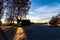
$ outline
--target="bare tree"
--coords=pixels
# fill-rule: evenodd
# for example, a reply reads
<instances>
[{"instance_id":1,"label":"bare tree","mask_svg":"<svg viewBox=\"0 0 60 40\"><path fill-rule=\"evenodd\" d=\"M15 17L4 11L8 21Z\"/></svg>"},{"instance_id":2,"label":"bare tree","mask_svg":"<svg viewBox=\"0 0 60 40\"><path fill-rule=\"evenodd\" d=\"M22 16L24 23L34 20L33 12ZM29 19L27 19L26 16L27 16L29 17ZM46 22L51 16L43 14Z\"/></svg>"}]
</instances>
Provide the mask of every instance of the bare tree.
<instances>
[{"instance_id":1,"label":"bare tree","mask_svg":"<svg viewBox=\"0 0 60 40\"><path fill-rule=\"evenodd\" d=\"M11 24L14 18L13 17L14 13L13 15L14 11L12 10L14 10L13 7L12 3L13 4L12 0L6 0L5 3L4 7L7 12L6 13L6 19L5 20L9 21Z\"/></svg>"},{"instance_id":2,"label":"bare tree","mask_svg":"<svg viewBox=\"0 0 60 40\"><path fill-rule=\"evenodd\" d=\"M16 16L17 20L18 21L19 17L21 21L25 16L26 18L26 16L28 13L28 11L30 7L30 1L28 0L13 0L14 5L13 3L15 9L16 7L17 9L17 18ZM17 23L18 23L19 22L17 22Z\"/></svg>"},{"instance_id":3,"label":"bare tree","mask_svg":"<svg viewBox=\"0 0 60 40\"><path fill-rule=\"evenodd\" d=\"M6 20L10 21L12 23L13 20L13 23L14 23L14 20L16 20L16 21L19 19L19 20L21 20L26 17L26 15L27 15L30 7L30 3L32 3L29 0L3 0L3 9L7 11L7 13L6 14L8 17L6 17ZM9 18L8 18L9 17ZM18 22L17 22L18 23Z\"/></svg>"},{"instance_id":4,"label":"bare tree","mask_svg":"<svg viewBox=\"0 0 60 40\"><path fill-rule=\"evenodd\" d=\"M0 0L0 22L1 20L2 19L4 10L3 9L3 2L4 1Z\"/></svg>"}]
</instances>

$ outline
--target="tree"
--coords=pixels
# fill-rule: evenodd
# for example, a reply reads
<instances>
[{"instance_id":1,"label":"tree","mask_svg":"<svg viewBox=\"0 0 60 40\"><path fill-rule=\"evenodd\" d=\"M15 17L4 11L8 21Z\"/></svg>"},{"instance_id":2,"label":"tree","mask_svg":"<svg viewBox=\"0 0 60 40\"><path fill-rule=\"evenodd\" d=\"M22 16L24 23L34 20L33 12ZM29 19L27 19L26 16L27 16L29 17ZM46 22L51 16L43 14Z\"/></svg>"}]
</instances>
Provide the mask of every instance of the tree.
<instances>
[{"instance_id":1,"label":"tree","mask_svg":"<svg viewBox=\"0 0 60 40\"><path fill-rule=\"evenodd\" d=\"M2 5L1 0L0 1L0 20L1 22L1 17Z\"/></svg>"},{"instance_id":2,"label":"tree","mask_svg":"<svg viewBox=\"0 0 60 40\"><path fill-rule=\"evenodd\" d=\"M14 24L14 20L16 20L17 21L19 18L21 20L26 17L26 15L27 15L30 7L31 2L29 0L4 0L2 2L3 5L2 6L3 6L3 10L6 10L7 12L5 13L8 17L6 17L6 20L12 21L11 22L13 21ZM8 17L9 17L9 18ZM12 19L11 19L12 18Z\"/></svg>"},{"instance_id":3,"label":"tree","mask_svg":"<svg viewBox=\"0 0 60 40\"><path fill-rule=\"evenodd\" d=\"M24 16L25 18L28 13L28 11L30 7L30 1L28 0L13 0L14 9L15 8L17 8L18 13L17 11L17 15L16 19L17 17L17 22L20 17L20 20L22 20ZM18 25L18 22L17 23Z\"/></svg>"},{"instance_id":4,"label":"tree","mask_svg":"<svg viewBox=\"0 0 60 40\"><path fill-rule=\"evenodd\" d=\"M4 14L6 14L6 19L5 20L9 21L11 24L13 20L14 22L14 11L15 9L13 7L13 0L5 0L5 3L4 8L6 9L3 9L8 11Z\"/></svg>"},{"instance_id":5,"label":"tree","mask_svg":"<svg viewBox=\"0 0 60 40\"><path fill-rule=\"evenodd\" d=\"M53 16L50 21L51 24L55 24L56 20L54 16Z\"/></svg>"},{"instance_id":6,"label":"tree","mask_svg":"<svg viewBox=\"0 0 60 40\"><path fill-rule=\"evenodd\" d=\"M55 25L60 24L60 13L58 13L55 17L53 16L49 22L51 25Z\"/></svg>"},{"instance_id":7,"label":"tree","mask_svg":"<svg viewBox=\"0 0 60 40\"><path fill-rule=\"evenodd\" d=\"M3 8L3 2L4 1L0 0L0 22L1 24L1 20L3 16L3 11L4 13Z\"/></svg>"}]
</instances>

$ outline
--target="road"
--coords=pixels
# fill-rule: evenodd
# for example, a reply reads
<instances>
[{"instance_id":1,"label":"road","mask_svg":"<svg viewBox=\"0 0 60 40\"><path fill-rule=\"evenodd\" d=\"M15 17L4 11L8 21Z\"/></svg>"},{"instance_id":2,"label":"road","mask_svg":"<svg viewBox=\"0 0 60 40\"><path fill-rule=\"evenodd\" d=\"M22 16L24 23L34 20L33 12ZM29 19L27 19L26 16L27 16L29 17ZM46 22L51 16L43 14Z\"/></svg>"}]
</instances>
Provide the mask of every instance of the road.
<instances>
[{"instance_id":1,"label":"road","mask_svg":"<svg viewBox=\"0 0 60 40\"><path fill-rule=\"evenodd\" d=\"M60 40L60 28L54 27L49 27L46 25L36 24L32 24L32 25L24 27L17 27L7 26L3 26L1 27L4 32L4 33L6 36L8 40L24 40L22 39L29 40Z\"/></svg>"},{"instance_id":2,"label":"road","mask_svg":"<svg viewBox=\"0 0 60 40\"><path fill-rule=\"evenodd\" d=\"M18 27L6 26L1 26L1 27L4 32L4 33L8 40L21 40L26 37L25 35L22 27Z\"/></svg>"}]
</instances>

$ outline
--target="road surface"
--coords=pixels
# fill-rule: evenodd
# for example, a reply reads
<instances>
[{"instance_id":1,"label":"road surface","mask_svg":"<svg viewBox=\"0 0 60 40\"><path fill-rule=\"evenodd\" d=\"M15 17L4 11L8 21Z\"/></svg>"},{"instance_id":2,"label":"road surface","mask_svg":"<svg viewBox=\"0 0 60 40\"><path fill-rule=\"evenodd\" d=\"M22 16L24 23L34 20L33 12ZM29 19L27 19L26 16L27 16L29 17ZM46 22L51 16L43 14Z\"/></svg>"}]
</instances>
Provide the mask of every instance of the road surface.
<instances>
[{"instance_id":1,"label":"road surface","mask_svg":"<svg viewBox=\"0 0 60 40\"><path fill-rule=\"evenodd\" d=\"M29 40L60 40L60 28L54 27L49 27L46 25L36 24L32 24L32 25L24 27L14 27L8 26L4 27L6 26L2 27L2 28L8 40L24 40L22 39Z\"/></svg>"}]
</instances>

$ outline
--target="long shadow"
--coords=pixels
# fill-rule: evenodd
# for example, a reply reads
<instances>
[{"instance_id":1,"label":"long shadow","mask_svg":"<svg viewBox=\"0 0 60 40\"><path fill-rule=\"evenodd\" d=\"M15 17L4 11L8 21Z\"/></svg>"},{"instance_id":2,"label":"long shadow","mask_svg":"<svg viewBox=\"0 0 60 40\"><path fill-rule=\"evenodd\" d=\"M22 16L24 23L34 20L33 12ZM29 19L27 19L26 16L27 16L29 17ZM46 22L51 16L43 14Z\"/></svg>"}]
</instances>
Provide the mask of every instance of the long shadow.
<instances>
[{"instance_id":1,"label":"long shadow","mask_svg":"<svg viewBox=\"0 0 60 40\"><path fill-rule=\"evenodd\" d=\"M13 40L14 37L17 30L18 29L14 29L10 34L9 36L9 40Z\"/></svg>"},{"instance_id":2,"label":"long shadow","mask_svg":"<svg viewBox=\"0 0 60 40\"><path fill-rule=\"evenodd\" d=\"M8 40L13 40L14 37L17 30L16 28L12 27L12 28L5 32L6 36L7 36Z\"/></svg>"},{"instance_id":3,"label":"long shadow","mask_svg":"<svg viewBox=\"0 0 60 40\"><path fill-rule=\"evenodd\" d=\"M22 27L25 35L26 35L26 38L23 38L23 40L32 40L30 37L29 39L30 35L29 37L30 32L28 32L29 30L29 26L31 25L27 26L24 26Z\"/></svg>"},{"instance_id":4,"label":"long shadow","mask_svg":"<svg viewBox=\"0 0 60 40\"><path fill-rule=\"evenodd\" d=\"M0 40L8 40L5 34L1 28L0 29Z\"/></svg>"},{"instance_id":5,"label":"long shadow","mask_svg":"<svg viewBox=\"0 0 60 40\"><path fill-rule=\"evenodd\" d=\"M16 27L10 27L12 28L8 28L4 30L1 29L3 28L0 28L0 40L13 40L14 37L17 30ZM6 27L8 27L7 25ZM7 30L8 29L10 30ZM5 31L6 30L8 31Z\"/></svg>"}]
</instances>

